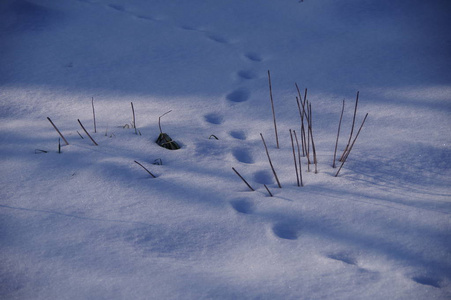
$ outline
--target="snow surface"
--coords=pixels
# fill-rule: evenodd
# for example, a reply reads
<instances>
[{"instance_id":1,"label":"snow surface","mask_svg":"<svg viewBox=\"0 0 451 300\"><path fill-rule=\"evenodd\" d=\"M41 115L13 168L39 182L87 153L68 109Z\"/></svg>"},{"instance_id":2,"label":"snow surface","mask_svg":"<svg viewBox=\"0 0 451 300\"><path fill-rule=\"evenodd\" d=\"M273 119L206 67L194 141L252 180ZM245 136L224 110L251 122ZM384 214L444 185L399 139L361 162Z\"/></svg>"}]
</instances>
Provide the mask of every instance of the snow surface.
<instances>
[{"instance_id":1,"label":"snow surface","mask_svg":"<svg viewBox=\"0 0 451 300\"><path fill-rule=\"evenodd\" d=\"M451 112L450 5L448 1L390 0L303 0L214 0L133 0L1 0L0 5L0 168L0 238L0 299L449 299L451 295L451 171ZM315 141L318 154L318 174L307 171L306 158L302 158L304 188L296 185L289 129L300 130L295 84L309 89L308 98L312 105ZM337 178L331 165L342 101L347 99L339 147L344 149L351 125L356 91L361 91L356 122L359 126L366 112L370 114L348 159ZM162 129L183 147L172 152L153 143L159 134L158 117L170 110L161 120ZM270 70L281 149L276 148L266 71ZM282 189L276 186L259 133L265 137ZM46 118L50 117L70 143L57 153L59 136ZM134 105L139 134L124 125L132 123L131 101ZM99 145L95 147L78 125L79 118ZM252 193L233 171L232 166L257 190ZM93 129L91 97L96 109L97 133ZM158 177L153 179L133 161L139 161ZM271 198L262 184L266 184L275 196ZM152 164L160 158L163 165Z\"/></svg>"}]
</instances>

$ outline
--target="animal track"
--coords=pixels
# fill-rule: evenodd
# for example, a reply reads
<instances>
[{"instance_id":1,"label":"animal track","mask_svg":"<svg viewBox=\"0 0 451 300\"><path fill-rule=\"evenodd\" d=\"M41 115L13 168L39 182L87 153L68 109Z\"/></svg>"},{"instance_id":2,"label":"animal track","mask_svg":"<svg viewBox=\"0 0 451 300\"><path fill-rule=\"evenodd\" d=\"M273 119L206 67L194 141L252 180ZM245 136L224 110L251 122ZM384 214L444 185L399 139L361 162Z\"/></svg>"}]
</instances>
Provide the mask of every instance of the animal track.
<instances>
[{"instance_id":1,"label":"animal track","mask_svg":"<svg viewBox=\"0 0 451 300\"><path fill-rule=\"evenodd\" d=\"M201 30L200 30L194 27L187 25L182 25L184 26L180 26L179 28L184 30L191 31L203 31Z\"/></svg>"},{"instance_id":2,"label":"animal track","mask_svg":"<svg viewBox=\"0 0 451 300\"><path fill-rule=\"evenodd\" d=\"M417 283L424 285L433 286L431 287L441 288L441 282L439 279L430 277L423 276L419 276L417 277L413 277L412 280Z\"/></svg>"},{"instance_id":3,"label":"animal track","mask_svg":"<svg viewBox=\"0 0 451 300\"><path fill-rule=\"evenodd\" d=\"M219 43L223 44L227 44L230 42L227 39L221 36L216 34L209 33L205 36L211 40L216 42Z\"/></svg>"},{"instance_id":4,"label":"animal track","mask_svg":"<svg viewBox=\"0 0 451 300\"><path fill-rule=\"evenodd\" d=\"M204 116L205 120L209 123L217 125L222 124L223 121L223 117L220 115L216 113L211 113Z\"/></svg>"},{"instance_id":5,"label":"animal track","mask_svg":"<svg viewBox=\"0 0 451 300\"><path fill-rule=\"evenodd\" d=\"M152 17L143 15L135 15L133 16L139 19L151 21L155 21L157 20Z\"/></svg>"},{"instance_id":6,"label":"animal track","mask_svg":"<svg viewBox=\"0 0 451 300\"><path fill-rule=\"evenodd\" d=\"M253 157L249 151L245 149L238 148L233 151L233 156L240 162L250 164L254 163Z\"/></svg>"},{"instance_id":7,"label":"animal track","mask_svg":"<svg viewBox=\"0 0 451 300\"><path fill-rule=\"evenodd\" d=\"M248 59L254 62L261 62L263 60L261 56L258 54L253 52L249 52L244 55L247 59Z\"/></svg>"},{"instance_id":8,"label":"animal track","mask_svg":"<svg viewBox=\"0 0 451 300\"><path fill-rule=\"evenodd\" d=\"M335 254L331 254L326 256L329 258L335 260L340 261L347 264L352 265L357 265L357 260L351 255L347 253L337 253Z\"/></svg>"},{"instance_id":9,"label":"animal track","mask_svg":"<svg viewBox=\"0 0 451 300\"><path fill-rule=\"evenodd\" d=\"M278 237L282 239L294 240L298 239L299 235L299 234L298 230L291 225L286 223L280 223L275 225L274 225L272 229L273 233Z\"/></svg>"},{"instance_id":10,"label":"animal track","mask_svg":"<svg viewBox=\"0 0 451 300\"><path fill-rule=\"evenodd\" d=\"M233 91L226 96L226 99L233 102L243 102L248 100L250 96L250 91L244 88L240 88Z\"/></svg>"},{"instance_id":11,"label":"animal track","mask_svg":"<svg viewBox=\"0 0 451 300\"><path fill-rule=\"evenodd\" d=\"M254 208L254 204L250 201L246 199L237 199L230 202L230 203L235 210L240 213L249 214L253 213L255 209Z\"/></svg>"},{"instance_id":12,"label":"animal track","mask_svg":"<svg viewBox=\"0 0 451 300\"><path fill-rule=\"evenodd\" d=\"M246 135L243 131L239 130L235 130L237 131L232 131L230 132L230 136L232 136L234 138L241 140L246 140Z\"/></svg>"},{"instance_id":13,"label":"animal track","mask_svg":"<svg viewBox=\"0 0 451 300\"><path fill-rule=\"evenodd\" d=\"M248 80L256 78L256 74L252 71L248 70L240 70L242 71L238 71L237 74L240 78Z\"/></svg>"},{"instance_id":14,"label":"animal track","mask_svg":"<svg viewBox=\"0 0 451 300\"><path fill-rule=\"evenodd\" d=\"M125 12L125 8L123 6L114 4L109 4L108 7L117 11L121 12Z\"/></svg>"}]
</instances>

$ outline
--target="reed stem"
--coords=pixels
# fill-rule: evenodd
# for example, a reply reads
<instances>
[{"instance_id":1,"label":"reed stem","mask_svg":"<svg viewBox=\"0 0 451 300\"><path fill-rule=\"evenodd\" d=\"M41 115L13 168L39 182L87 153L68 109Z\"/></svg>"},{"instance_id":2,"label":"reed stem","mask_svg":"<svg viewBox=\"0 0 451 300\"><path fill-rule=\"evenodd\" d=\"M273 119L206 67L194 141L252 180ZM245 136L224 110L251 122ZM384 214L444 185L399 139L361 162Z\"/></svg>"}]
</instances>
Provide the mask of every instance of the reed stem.
<instances>
[{"instance_id":1,"label":"reed stem","mask_svg":"<svg viewBox=\"0 0 451 300\"><path fill-rule=\"evenodd\" d=\"M266 152L271 168L274 176L276 180L279 187L279 188L283 188L282 187L277 176L276 172L274 168L270 157L269 154L266 143L263 137L262 133L260 133L260 135L262 139Z\"/></svg>"},{"instance_id":2,"label":"reed stem","mask_svg":"<svg viewBox=\"0 0 451 300\"><path fill-rule=\"evenodd\" d=\"M232 169L242 180L248 187L251 191L255 191L250 185L240 174L236 169L232 167Z\"/></svg>"},{"instance_id":3,"label":"reed stem","mask_svg":"<svg viewBox=\"0 0 451 300\"><path fill-rule=\"evenodd\" d=\"M64 141L67 144L65 145L69 145L69 144L62 134L56 126L48 116L47 118L51 124L60 136Z\"/></svg>"},{"instance_id":4,"label":"reed stem","mask_svg":"<svg viewBox=\"0 0 451 300\"><path fill-rule=\"evenodd\" d=\"M292 130L290 129L289 129L291 141L293 157L294 161L295 170L297 181L297 185L300 186L300 182L299 177L297 163L295 151L293 136Z\"/></svg>"},{"instance_id":5,"label":"reed stem","mask_svg":"<svg viewBox=\"0 0 451 300\"><path fill-rule=\"evenodd\" d=\"M272 110L274 126L275 131L276 143L278 150L279 148L279 144L278 133L277 129L276 118L275 114L274 105L272 91L271 79L270 75L270 71L268 69L268 77L270 94L270 98Z\"/></svg>"},{"instance_id":6,"label":"reed stem","mask_svg":"<svg viewBox=\"0 0 451 300\"><path fill-rule=\"evenodd\" d=\"M333 160L333 164L332 167L335 168L336 168L336 154L338 145L339 137L341 126L343 114L345 106L345 101L343 98L342 108L339 122L337 135L335 147Z\"/></svg>"},{"instance_id":7,"label":"reed stem","mask_svg":"<svg viewBox=\"0 0 451 300\"><path fill-rule=\"evenodd\" d=\"M347 150L346 158L345 156L335 176L336 177L337 177L339 173L347 159L357 139L364 124L367 118L368 114L369 113L367 113L364 118L360 127L356 135L356 136L350 146L348 152Z\"/></svg>"},{"instance_id":8,"label":"reed stem","mask_svg":"<svg viewBox=\"0 0 451 300\"><path fill-rule=\"evenodd\" d=\"M90 135L85 128L79 119L78 118L78 123L79 123L81 127L84 131L94 144L94 145L98 146L98 145Z\"/></svg>"},{"instance_id":9,"label":"reed stem","mask_svg":"<svg viewBox=\"0 0 451 300\"><path fill-rule=\"evenodd\" d=\"M154 178L156 178L156 176L150 172L147 168L145 168L142 164L135 160L134 162L140 166L149 174Z\"/></svg>"}]
</instances>

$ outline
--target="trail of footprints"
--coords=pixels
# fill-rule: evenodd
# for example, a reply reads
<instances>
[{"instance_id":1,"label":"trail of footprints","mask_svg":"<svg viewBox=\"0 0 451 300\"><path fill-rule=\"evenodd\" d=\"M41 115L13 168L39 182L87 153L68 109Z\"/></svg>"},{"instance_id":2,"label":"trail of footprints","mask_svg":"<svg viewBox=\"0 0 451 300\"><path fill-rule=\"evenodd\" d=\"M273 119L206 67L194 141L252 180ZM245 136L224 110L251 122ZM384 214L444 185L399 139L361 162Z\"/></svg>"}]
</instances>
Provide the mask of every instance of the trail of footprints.
<instances>
[{"instance_id":1,"label":"trail of footprints","mask_svg":"<svg viewBox=\"0 0 451 300\"><path fill-rule=\"evenodd\" d=\"M285 221L281 221L272 225L271 230L274 236L280 239L290 241L295 241L301 237L302 229L299 225ZM371 274L376 278L379 276L379 272L369 270L359 266L359 261L358 256L348 252L338 252L323 255L326 258L341 263L345 266L350 266L355 267L361 272ZM243 198L238 198L230 201L231 207L238 213L245 215L255 214L256 210L256 205L251 199ZM243 103L250 99L251 95L250 90L245 87L241 86L229 92L225 97L230 103ZM128 10L124 6L115 4L107 4L106 8L144 21L155 22L160 20L149 15L138 14ZM183 30L199 32L213 42L225 45L230 44L229 40L221 35L186 25L178 27ZM241 147L237 147L232 150L232 154L236 160L242 163L250 164L255 163L251 153L248 149ZM416 276L409 279L419 284L436 288L441 288L441 280L433 276ZM267 171L259 171L254 174L254 181L260 184L272 184L272 179L271 174ZM248 81L257 78L257 74L250 69L244 69L236 71L236 76L243 81ZM224 121L223 115L217 113L209 113L204 116L204 120L208 123L214 125L221 125ZM246 52L242 56L251 63L259 63L263 61L263 57L259 54L255 52ZM247 138L245 132L240 130L235 130L228 133L232 138L243 141ZM77 1L91 4L97 4L92 0L79 0Z\"/></svg>"},{"instance_id":2,"label":"trail of footprints","mask_svg":"<svg viewBox=\"0 0 451 300\"><path fill-rule=\"evenodd\" d=\"M378 281L383 275L383 273L379 271L366 268L361 264L360 259L358 255L349 251L339 251L322 254L324 258L336 263L342 264L342 267L347 268L354 268L359 277L365 278L369 280ZM302 226L294 222L284 221L280 221L274 223L271 227L271 231L273 235L282 240L291 241L295 241L302 237ZM256 213L257 210L255 202L247 198L238 198L230 201L231 206L238 214L248 215ZM434 275L429 276L421 275L412 277L406 276L406 278L418 284L435 288L442 288L442 279Z\"/></svg>"},{"instance_id":3,"label":"trail of footprints","mask_svg":"<svg viewBox=\"0 0 451 300\"><path fill-rule=\"evenodd\" d=\"M321 255L326 259L330 260L331 263L335 262L342 264L343 267L348 267L355 268L355 272L359 274L358 276L366 278L370 280L377 281L383 276L383 273L376 270L372 270L364 267L360 262L359 255L356 254L349 251L339 251L335 252L327 253ZM282 240L291 241L295 241L302 237L302 233L303 231L302 226L294 222L284 220L284 221L275 222L271 227L271 231L274 236ZM238 198L229 202L231 206L237 213L247 215L256 213L257 209L255 202L250 199L244 198ZM406 278L418 284L435 288L442 288L442 279L434 275L429 276L421 275L411 277L407 276Z\"/></svg>"}]
</instances>

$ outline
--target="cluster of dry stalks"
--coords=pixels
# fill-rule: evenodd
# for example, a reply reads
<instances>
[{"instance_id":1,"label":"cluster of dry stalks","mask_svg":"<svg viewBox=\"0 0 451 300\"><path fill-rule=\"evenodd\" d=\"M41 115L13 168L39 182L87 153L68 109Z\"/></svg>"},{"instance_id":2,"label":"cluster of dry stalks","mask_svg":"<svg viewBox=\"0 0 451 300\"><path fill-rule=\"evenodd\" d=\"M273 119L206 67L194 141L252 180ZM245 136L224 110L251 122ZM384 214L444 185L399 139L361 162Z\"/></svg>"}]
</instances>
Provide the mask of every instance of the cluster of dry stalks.
<instances>
[{"instance_id":1,"label":"cluster of dry stalks","mask_svg":"<svg viewBox=\"0 0 451 300\"><path fill-rule=\"evenodd\" d=\"M307 89L305 89L303 98L297 84L295 83L297 92L296 101L299 113L300 121L300 135L299 139L295 130L289 129L294 165L296 176L297 186L304 186L302 175L302 166L301 157L305 157L307 161L307 171L310 172L310 166L314 164L315 174L318 173L318 165L317 156L313 133L313 121L312 106L307 97ZM341 163L335 175L337 177L348 157L357 139L368 116L368 112L365 116L357 132L354 137L355 123L359 97L359 92L357 92L351 129L346 146L338 161ZM268 69L268 79L270 100L272 112L277 150L279 148L279 142L275 110L273 97L270 71ZM332 167L336 169L337 154L338 144L345 105L345 101L343 100L336 140ZM261 132L260 134L273 175L279 188L282 188L276 172L273 165L265 140ZM235 168L232 168L234 171L245 183L253 192L254 190ZM271 197L272 195L267 186L264 185Z\"/></svg>"},{"instance_id":2,"label":"cluster of dry stalks","mask_svg":"<svg viewBox=\"0 0 451 300\"><path fill-rule=\"evenodd\" d=\"M160 134L156 141L156 143L163 147L171 150L175 150L181 147L174 141L165 133L162 132L161 125L161 118L172 111L169 111L159 117L158 123L160 132ZM136 135L141 135L141 133L138 129L136 125L136 117L133 102L131 102L132 120L131 125L127 124L122 128L133 128ZM47 118L60 137L65 143L66 145L70 145L68 141L61 132L52 120L48 117ZM97 133L97 129L95 109L94 104L94 98L92 98L91 101L93 116L93 127L94 133ZM77 119L80 126L84 132L89 138L96 147L98 144L89 133L88 131L79 119ZM135 160L134 162L143 168L151 177L155 178L157 177L153 174L145 167L142 164ZM38 149L34 152L39 153L47 153L47 151ZM61 153L61 146L59 138L58 147L58 153ZM77 132L80 138L84 139L83 135ZM109 135L107 134L108 128L105 133L105 136Z\"/></svg>"}]
</instances>

